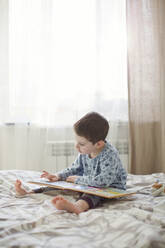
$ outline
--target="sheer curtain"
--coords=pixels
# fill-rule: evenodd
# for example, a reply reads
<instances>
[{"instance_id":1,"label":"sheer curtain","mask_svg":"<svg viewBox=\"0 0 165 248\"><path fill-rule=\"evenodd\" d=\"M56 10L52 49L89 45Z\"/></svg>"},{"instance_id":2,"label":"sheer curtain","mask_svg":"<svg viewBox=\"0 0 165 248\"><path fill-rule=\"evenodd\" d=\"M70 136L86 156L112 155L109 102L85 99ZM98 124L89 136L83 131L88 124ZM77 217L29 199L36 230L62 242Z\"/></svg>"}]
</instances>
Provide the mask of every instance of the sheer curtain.
<instances>
[{"instance_id":1,"label":"sheer curtain","mask_svg":"<svg viewBox=\"0 0 165 248\"><path fill-rule=\"evenodd\" d=\"M2 133L4 136L4 130L14 130L13 140L13 146L19 146L18 152L12 154L20 153L13 156L13 167L18 168L32 168L41 169L50 163L50 169L52 169L54 162L52 155L54 147L59 147L63 141L71 142L74 138L72 129L72 125L76 120L89 111L97 111L104 115L110 121L111 129L108 139L112 139L112 143L117 143L121 140L127 143L127 123L128 119L127 100L127 75L126 52L126 10L125 1L105 0L28 0L2 1L8 12L5 24L8 23L8 30L6 39L8 43L6 54L8 58L8 64L6 65L8 72L6 76L7 83L7 87L2 90L6 100L2 103L6 106L0 108L1 114L0 118L2 123L7 123L3 127ZM24 160L20 164L19 157L22 153ZM21 143L18 144L19 137L26 146ZM56 159L57 153L59 152L55 151L54 159ZM34 149L29 150L29 143ZM38 146L38 151L35 156L35 150ZM4 161L3 168L7 167ZM32 150L34 154L31 156ZM36 159L29 159L32 157Z\"/></svg>"},{"instance_id":2,"label":"sheer curtain","mask_svg":"<svg viewBox=\"0 0 165 248\"><path fill-rule=\"evenodd\" d=\"M164 109L165 103L165 64L164 60L165 52L165 33L164 29L165 23L165 0L148 0L136 1L127 0L127 15L128 37L128 69L129 75L128 79L129 89L129 107L130 129L130 167L132 173L141 174L147 174L157 172L165 172L165 113Z\"/></svg>"}]
</instances>

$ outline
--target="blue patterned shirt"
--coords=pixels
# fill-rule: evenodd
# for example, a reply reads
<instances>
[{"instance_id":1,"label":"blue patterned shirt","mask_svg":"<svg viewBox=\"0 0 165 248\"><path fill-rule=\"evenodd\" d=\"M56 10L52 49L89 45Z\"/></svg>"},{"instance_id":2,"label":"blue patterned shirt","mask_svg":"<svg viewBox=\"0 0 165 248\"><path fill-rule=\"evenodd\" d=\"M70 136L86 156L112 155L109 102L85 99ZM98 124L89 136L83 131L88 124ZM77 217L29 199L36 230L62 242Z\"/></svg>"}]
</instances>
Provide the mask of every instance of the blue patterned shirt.
<instances>
[{"instance_id":1,"label":"blue patterned shirt","mask_svg":"<svg viewBox=\"0 0 165 248\"><path fill-rule=\"evenodd\" d=\"M79 154L77 158L70 168L69 167L62 171L57 174L60 176L61 180L67 180L65 179L69 176L76 175L79 177L75 180L75 183L80 184L97 187L114 187L122 189L126 189L126 184L127 174L125 170L122 165L118 152L115 147L112 146L109 142L105 142L105 145L102 151L94 158L90 158L88 154Z\"/></svg>"}]
</instances>

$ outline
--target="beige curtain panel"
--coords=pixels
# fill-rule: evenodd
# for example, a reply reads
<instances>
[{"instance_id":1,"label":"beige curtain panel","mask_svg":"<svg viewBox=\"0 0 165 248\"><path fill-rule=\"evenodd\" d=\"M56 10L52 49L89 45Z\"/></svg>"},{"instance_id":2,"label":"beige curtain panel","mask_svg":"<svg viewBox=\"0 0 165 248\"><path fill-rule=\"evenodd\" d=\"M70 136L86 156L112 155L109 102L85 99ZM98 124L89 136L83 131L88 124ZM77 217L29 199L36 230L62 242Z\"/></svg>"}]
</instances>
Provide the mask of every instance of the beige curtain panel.
<instances>
[{"instance_id":1,"label":"beige curtain panel","mask_svg":"<svg viewBox=\"0 0 165 248\"><path fill-rule=\"evenodd\" d=\"M146 174L158 172L165 172L165 0L127 0L127 20L128 54L128 84L129 96L130 144L130 158L129 169L131 173L138 174Z\"/></svg>"}]
</instances>

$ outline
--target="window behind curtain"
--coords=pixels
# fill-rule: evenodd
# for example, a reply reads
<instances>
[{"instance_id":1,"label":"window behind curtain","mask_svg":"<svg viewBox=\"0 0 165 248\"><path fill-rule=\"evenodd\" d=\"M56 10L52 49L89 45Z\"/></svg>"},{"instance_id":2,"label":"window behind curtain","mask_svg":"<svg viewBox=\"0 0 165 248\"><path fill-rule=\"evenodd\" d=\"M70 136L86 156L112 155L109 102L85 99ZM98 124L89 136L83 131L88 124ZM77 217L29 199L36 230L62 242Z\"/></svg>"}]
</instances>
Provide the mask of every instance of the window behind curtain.
<instances>
[{"instance_id":1,"label":"window behind curtain","mask_svg":"<svg viewBox=\"0 0 165 248\"><path fill-rule=\"evenodd\" d=\"M50 126L68 126L72 125L74 121L85 113L92 110L99 111L112 121L115 120L127 120L127 91L126 58L126 38L125 1L105 0L100 1L90 0L19 0L11 1L9 3L9 60L10 70L9 87L9 105L7 117L5 121L18 122L30 122Z\"/></svg>"},{"instance_id":2,"label":"window behind curtain","mask_svg":"<svg viewBox=\"0 0 165 248\"><path fill-rule=\"evenodd\" d=\"M127 86L126 49L126 27L125 0L17 0L11 0L4 2L4 9L0 9L1 15L0 29L3 39L0 40L0 50L1 54L0 61L1 66L0 95L0 121L11 125L1 126L1 150L0 167L4 169L31 169L39 170L46 169L53 172L70 165L74 160L75 154L72 124L85 113L89 111L97 111L104 115L110 122L110 131L107 139L117 147L126 169L128 161L128 136Z\"/></svg>"}]
</instances>

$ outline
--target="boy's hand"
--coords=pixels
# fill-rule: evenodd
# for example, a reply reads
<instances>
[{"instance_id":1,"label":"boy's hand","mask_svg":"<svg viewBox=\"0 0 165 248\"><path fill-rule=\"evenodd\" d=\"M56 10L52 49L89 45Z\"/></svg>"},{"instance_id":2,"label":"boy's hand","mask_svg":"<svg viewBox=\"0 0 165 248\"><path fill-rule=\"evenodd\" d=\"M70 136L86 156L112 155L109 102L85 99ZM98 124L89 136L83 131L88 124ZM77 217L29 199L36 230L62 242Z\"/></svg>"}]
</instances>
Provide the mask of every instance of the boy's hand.
<instances>
[{"instance_id":1,"label":"boy's hand","mask_svg":"<svg viewBox=\"0 0 165 248\"><path fill-rule=\"evenodd\" d=\"M79 176L70 176L68 177L67 177L66 181L69 182L73 182L73 184L78 177Z\"/></svg>"},{"instance_id":2,"label":"boy's hand","mask_svg":"<svg viewBox=\"0 0 165 248\"><path fill-rule=\"evenodd\" d=\"M60 180L59 176L58 175L54 175L47 172L48 171L43 171L43 173L40 177L42 178L46 178L50 181L54 182Z\"/></svg>"}]
</instances>

